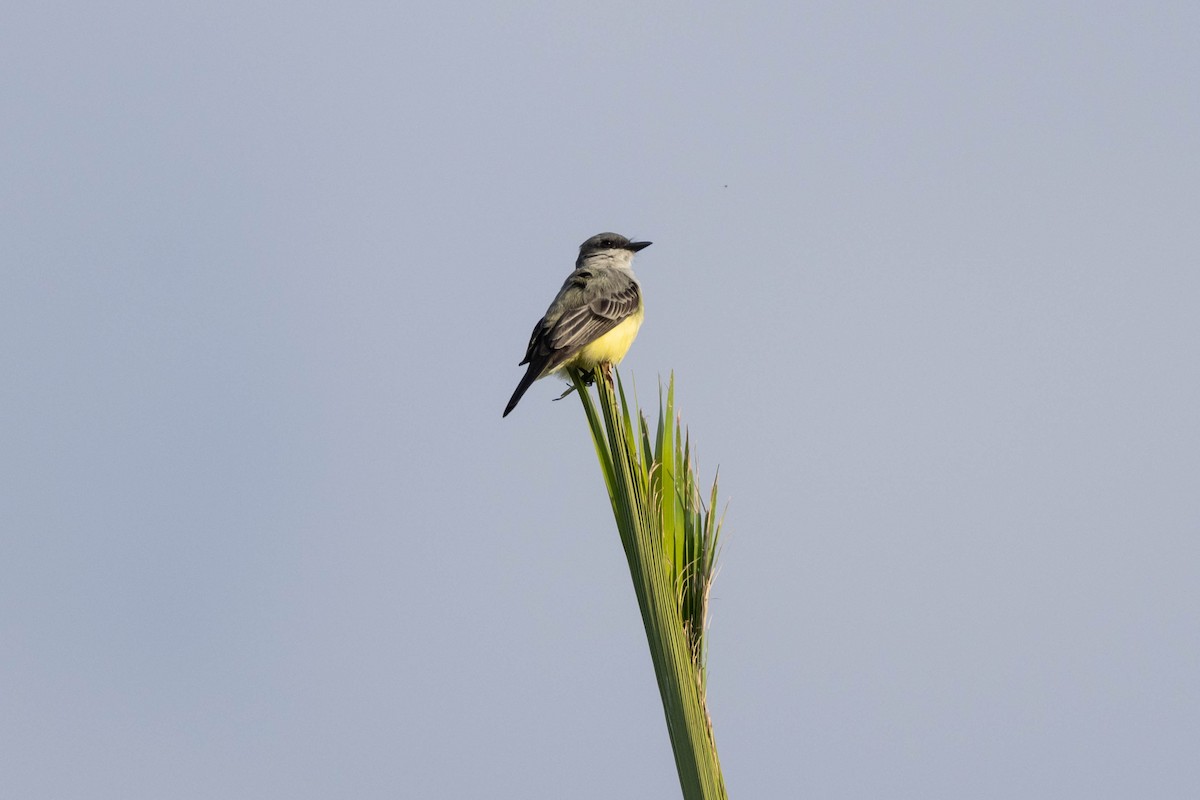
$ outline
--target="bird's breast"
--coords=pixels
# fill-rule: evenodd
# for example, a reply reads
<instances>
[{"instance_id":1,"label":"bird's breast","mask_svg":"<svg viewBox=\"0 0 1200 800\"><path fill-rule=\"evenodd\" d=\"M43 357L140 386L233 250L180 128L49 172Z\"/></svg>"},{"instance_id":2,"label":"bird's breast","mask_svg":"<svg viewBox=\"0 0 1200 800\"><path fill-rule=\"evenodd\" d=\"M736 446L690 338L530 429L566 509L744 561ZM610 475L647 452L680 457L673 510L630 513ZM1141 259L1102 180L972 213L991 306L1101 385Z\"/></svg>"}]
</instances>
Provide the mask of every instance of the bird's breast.
<instances>
[{"instance_id":1,"label":"bird's breast","mask_svg":"<svg viewBox=\"0 0 1200 800\"><path fill-rule=\"evenodd\" d=\"M624 320L611 330L584 346L571 361L570 365L585 370L589 370L602 363L618 364L627 352L637 335L644 316L644 310L640 307L636 312Z\"/></svg>"}]
</instances>

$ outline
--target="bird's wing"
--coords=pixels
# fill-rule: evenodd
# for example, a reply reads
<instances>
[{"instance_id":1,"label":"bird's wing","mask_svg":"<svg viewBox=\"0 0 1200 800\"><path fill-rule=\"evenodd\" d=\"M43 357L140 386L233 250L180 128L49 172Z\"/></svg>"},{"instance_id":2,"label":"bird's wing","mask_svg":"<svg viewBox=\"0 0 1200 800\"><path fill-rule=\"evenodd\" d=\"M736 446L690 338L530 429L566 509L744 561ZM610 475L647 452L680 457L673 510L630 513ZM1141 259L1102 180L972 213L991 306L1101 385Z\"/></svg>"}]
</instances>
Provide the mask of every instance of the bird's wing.
<instances>
[{"instance_id":1,"label":"bird's wing","mask_svg":"<svg viewBox=\"0 0 1200 800\"><path fill-rule=\"evenodd\" d=\"M581 348L608 332L637 311L641 302L639 285L631 276L614 270L596 273L589 269L579 269L569 277L545 316L535 325L525 357L521 364L540 364L539 375L552 371L568 360Z\"/></svg>"},{"instance_id":2,"label":"bird's wing","mask_svg":"<svg viewBox=\"0 0 1200 800\"><path fill-rule=\"evenodd\" d=\"M640 301L640 292L637 284L630 280L614 292L600 295L591 299L584 305L565 311L548 333L552 349L573 352L593 341L614 328L622 321L636 312Z\"/></svg>"}]
</instances>

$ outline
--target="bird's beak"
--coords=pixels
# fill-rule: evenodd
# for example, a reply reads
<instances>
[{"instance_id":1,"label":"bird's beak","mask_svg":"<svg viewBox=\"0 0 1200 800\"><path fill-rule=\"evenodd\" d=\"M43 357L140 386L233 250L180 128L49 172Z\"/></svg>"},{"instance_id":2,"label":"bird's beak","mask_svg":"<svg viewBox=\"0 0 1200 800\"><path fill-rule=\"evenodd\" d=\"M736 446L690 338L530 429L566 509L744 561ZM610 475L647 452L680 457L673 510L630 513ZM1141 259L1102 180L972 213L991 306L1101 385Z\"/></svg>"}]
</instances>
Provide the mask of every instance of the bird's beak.
<instances>
[{"instance_id":1,"label":"bird's beak","mask_svg":"<svg viewBox=\"0 0 1200 800\"><path fill-rule=\"evenodd\" d=\"M624 248L633 252L637 252L651 245L653 242L631 242Z\"/></svg>"}]
</instances>

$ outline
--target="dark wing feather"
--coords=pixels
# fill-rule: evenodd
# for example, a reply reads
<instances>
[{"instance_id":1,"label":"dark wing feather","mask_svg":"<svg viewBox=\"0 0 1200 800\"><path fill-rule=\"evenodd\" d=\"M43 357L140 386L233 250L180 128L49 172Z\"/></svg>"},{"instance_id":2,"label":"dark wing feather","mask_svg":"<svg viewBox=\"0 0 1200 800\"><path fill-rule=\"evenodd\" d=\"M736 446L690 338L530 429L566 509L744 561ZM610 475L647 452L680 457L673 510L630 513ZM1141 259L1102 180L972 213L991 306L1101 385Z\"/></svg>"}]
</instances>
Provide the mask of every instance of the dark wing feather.
<instances>
[{"instance_id":1,"label":"dark wing feather","mask_svg":"<svg viewBox=\"0 0 1200 800\"><path fill-rule=\"evenodd\" d=\"M611 330L635 312L639 305L640 293L637 284L632 281L617 293L595 298L586 304L563 314L549 333L549 339L552 349L573 353Z\"/></svg>"},{"instance_id":2,"label":"dark wing feather","mask_svg":"<svg viewBox=\"0 0 1200 800\"><path fill-rule=\"evenodd\" d=\"M592 281L593 273L587 269L579 269L569 276L545 316L534 326L524 358L519 365L530 365L504 411L505 416L513 410L523 395L537 379L557 369L586 345L607 333L638 310L641 302L639 285L631 277L615 292L609 290L611 285L601 286Z\"/></svg>"},{"instance_id":3,"label":"dark wing feather","mask_svg":"<svg viewBox=\"0 0 1200 800\"><path fill-rule=\"evenodd\" d=\"M571 358L582 348L610 331L635 312L640 305L640 292L637 284L632 281L616 294L595 298L585 306L564 313L549 333L548 339L552 351L548 362L543 369L544 373L556 369Z\"/></svg>"},{"instance_id":4,"label":"dark wing feather","mask_svg":"<svg viewBox=\"0 0 1200 800\"><path fill-rule=\"evenodd\" d=\"M638 309L641 301L638 284L632 279L614 293L600 294L602 289L589 282L591 273L581 270L569 277L559 298L543 318L535 326L522 364L537 365L537 373L539 377L556 369L568 360L584 346L609 332Z\"/></svg>"},{"instance_id":5,"label":"dark wing feather","mask_svg":"<svg viewBox=\"0 0 1200 800\"><path fill-rule=\"evenodd\" d=\"M519 364L519 366L530 363L538 354L539 348L539 343L543 338L550 327L545 317L536 323L533 329L524 358Z\"/></svg>"}]
</instances>

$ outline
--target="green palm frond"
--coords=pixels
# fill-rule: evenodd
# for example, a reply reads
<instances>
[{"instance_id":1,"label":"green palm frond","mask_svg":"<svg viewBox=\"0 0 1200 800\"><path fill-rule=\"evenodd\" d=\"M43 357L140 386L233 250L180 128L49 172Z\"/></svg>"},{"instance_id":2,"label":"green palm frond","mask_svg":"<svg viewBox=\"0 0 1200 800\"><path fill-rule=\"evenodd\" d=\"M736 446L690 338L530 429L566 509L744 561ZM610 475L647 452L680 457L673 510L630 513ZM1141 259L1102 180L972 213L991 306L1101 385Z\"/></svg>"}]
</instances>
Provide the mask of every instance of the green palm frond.
<instances>
[{"instance_id":1,"label":"green palm frond","mask_svg":"<svg viewBox=\"0 0 1200 800\"><path fill-rule=\"evenodd\" d=\"M706 676L705 622L722 520L716 516L717 486L715 479L705 507L693 467L691 441L675 414L673 374L664 401L660 387L659 418L653 439L644 413L628 403L619 374L612 385L597 371L595 378L599 410L578 371L571 370L571 379L584 407L643 618L683 792L687 800L727 797L705 702Z\"/></svg>"}]
</instances>

